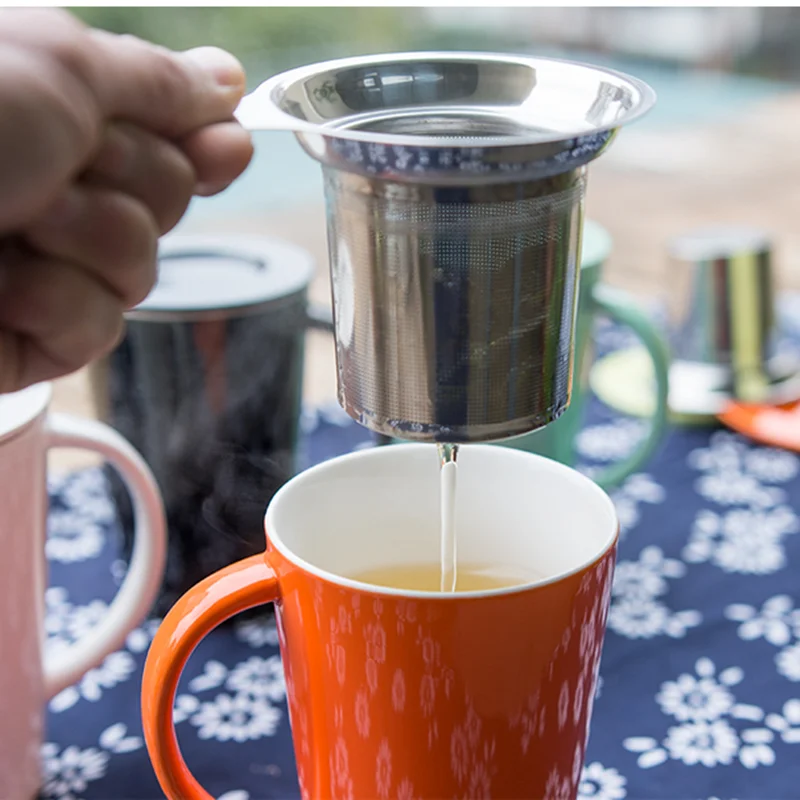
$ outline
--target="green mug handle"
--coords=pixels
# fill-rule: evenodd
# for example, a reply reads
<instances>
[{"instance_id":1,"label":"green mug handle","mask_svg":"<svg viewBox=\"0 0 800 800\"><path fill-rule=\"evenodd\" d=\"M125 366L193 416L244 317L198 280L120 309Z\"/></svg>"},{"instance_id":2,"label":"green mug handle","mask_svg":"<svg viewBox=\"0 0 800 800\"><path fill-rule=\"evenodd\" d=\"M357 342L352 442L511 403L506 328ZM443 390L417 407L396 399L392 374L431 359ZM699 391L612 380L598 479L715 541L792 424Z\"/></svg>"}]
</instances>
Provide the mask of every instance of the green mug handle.
<instances>
[{"instance_id":1,"label":"green mug handle","mask_svg":"<svg viewBox=\"0 0 800 800\"><path fill-rule=\"evenodd\" d=\"M615 487L631 474L639 470L652 455L666 430L668 414L669 364L670 358L666 343L651 320L635 306L630 297L625 293L602 284L593 286L592 297L596 309L631 329L643 343L653 363L656 386L656 405L648 435L627 458L604 469L594 480L603 488Z\"/></svg>"}]
</instances>

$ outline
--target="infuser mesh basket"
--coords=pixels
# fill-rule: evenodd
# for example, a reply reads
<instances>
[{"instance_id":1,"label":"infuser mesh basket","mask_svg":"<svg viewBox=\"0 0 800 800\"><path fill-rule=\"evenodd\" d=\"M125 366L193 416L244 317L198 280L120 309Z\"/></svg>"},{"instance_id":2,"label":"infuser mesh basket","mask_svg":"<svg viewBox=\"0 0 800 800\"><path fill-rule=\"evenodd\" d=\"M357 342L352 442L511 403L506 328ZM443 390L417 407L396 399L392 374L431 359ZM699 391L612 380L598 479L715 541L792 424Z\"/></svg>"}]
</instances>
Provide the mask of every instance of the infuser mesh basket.
<instances>
[{"instance_id":1,"label":"infuser mesh basket","mask_svg":"<svg viewBox=\"0 0 800 800\"><path fill-rule=\"evenodd\" d=\"M465 442L498 439L529 432L555 419L569 402L584 179L587 165L606 151L622 126L639 118L654 104L654 92L640 80L606 68L555 59L492 53L425 52L367 55L298 67L269 79L241 102L236 117L250 130L292 130L304 151L324 167L336 329L340 403L355 420L379 433L423 441Z\"/></svg>"},{"instance_id":2,"label":"infuser mesh basket","mask_svg":"<svg viewBox=\"0 0 800 800\"><path fill-rule=\"evenodd\" d=\"M460 442L501 438L541 427L559 416L569 402L584 176L582 169L544 180L481 186L435 187L371 179L332 169L324 169L336 328L340 400L349 414L375 430L408 439Z\"/></svg>"}]
</instances>

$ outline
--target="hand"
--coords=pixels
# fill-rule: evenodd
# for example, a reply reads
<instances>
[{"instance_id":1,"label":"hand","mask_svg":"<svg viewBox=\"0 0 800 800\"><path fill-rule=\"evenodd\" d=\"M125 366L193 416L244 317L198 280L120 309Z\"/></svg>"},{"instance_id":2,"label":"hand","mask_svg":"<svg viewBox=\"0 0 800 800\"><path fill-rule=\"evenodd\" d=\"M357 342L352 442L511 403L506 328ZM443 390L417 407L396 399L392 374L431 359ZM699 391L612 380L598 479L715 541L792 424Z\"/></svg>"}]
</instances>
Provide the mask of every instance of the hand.
<instances>
[{"instance_id":1,"label":"hand","mask_svg":"<svg viewBox=\"0 0 800 800\"><path fill-rule=\"evenodd\" d=\"M177 54L133 38L89 30L65 12L54 10L1 10L0 15L0 325L0 392L13 391L72 372L113 348L122 333L124 311L142 301L155 282L157 239L179 221L194 194L213 194L223 189L245 169L253 152L249 136L232 118L244 90L244 74L237 60L223 51L208 47Z\"/></svg>"}]
</instances>

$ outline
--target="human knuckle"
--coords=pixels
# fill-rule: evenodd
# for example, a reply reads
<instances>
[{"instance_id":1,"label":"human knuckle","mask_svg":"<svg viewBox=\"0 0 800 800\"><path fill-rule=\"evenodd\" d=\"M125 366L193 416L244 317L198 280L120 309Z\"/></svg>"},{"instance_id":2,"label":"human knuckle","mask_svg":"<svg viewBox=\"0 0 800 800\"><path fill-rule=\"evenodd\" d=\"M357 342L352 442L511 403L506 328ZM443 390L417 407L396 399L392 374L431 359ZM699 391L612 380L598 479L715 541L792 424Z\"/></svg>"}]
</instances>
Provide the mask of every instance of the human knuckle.
<instances>
[{"instance_id":1,"label":"human knuckle","mask_svg":"<svg viewBox=\"0 0 800 800\"><path fill-rule=\"evenodd\" d=\"M191 101L193 94L193 87L186 71L183 67L168 51L157 48L152 51L151 68L148 75L151 101L155 107L174 107L176 124L181 123L185 105ZM179 132L166 129L165 133L171 134Z\"/></svg>"},{"instance_id":2,"label":"human knuckle","mask_svg":"<svg viewBox=\"0 0 800 800\"><path fill-rule=\"evenodd\" d=\"M178 148L171 146L173 155L171 159L174 176L175 186L182 192L191 196L197 177L194 167L191 162Z\"/></svg>"},{"instance_id":3,"label":"human knuckle","mask_svg":"<svg viewBox=\"0 0 800 800\"><path fill-rule=\"evenodd\" d=\"M90 358L98 358L112 351L120 341L124 328L124 320L122 308L113 303L107 303L104 315L100 315L87 342L87 353Z\"/></svg>"},{"instance_id":4,"label":"human knuckle","mask_svg":"<svg viewBox=\"0 0 800 800\"><path fill-rule=\"evenodd\" d=\"M142 202L122 194L115 194L112 202L112 213L116 215L120 235L116 240L122 252L116 254L119 270L124 273L125 278L121 285L123 301L129 306L136 305L147 296L155 279L157 250L159 233L158 225L152 213Z\"/></svg>"},{"instance_id":5,"label":"human knuckle","mask_svg":"<svg viewBox=\"0 0 800 800\"><path fill-rule=\"evenodd\" d=\"M99 139L101 120L94 88L96 81L94 74L96 67L93 55L93 43L85 31L77 28L60 35L52 36L44 49L45 53L36 66L35 75L45 84L59 124L76 133L80 141L85 142L87 148Z\"/></svg>"},{"instance_id":6,"label":"human knuckle","mask_svg":"<svg viewBox=\"0 0 800 800\"><path fill-rule=\"evenodd\" d=\"M78 26L67 25L60 28L57 35L51 37L47 50L60 69L82 80L86 80L91 73L94 50L93 43L85 30Z\"/></svg>"},{"instance_id":7,"label":"human knuckle","mask_svg":"<svg viewBox=\"0 0 800 800\"><path fill-rule=\"evenodd\" d=\"M43 141L50 147L49 160L60 165L58 159L63 153L61 148L66 148L71 154L70 158L83 159L90 151L100 134L100 122L94 101L87 87L60 68L55 60L33 49L17 47L4 50L2 59L3 79L0 89L0 103L6 113L16 120L18 129L27 133L31 147L42 146Z\"/></svg>"},{"instance_id":8,"label":"human knuckle","mask_svg":"<svg viewBox=\"0 0 800 800\"><path fill-rule=\"evenodd\" d=\"M60 354L60 361L65 368L77 369L89 362L109 352L119 340L123 324L123 310L119 300L109 292L96 287L90 292L83 293L78 306L83 309L83 313L62 321L61 327L49 333L49 338Z\"/></svg>"},{"instance_id":9,"label":"human knuckle","mask_svg":"<svg viewBox=\"0 0 800 800\"><path fill-rule=\"evenodd\" d=\"M172 189L179 193L190 189L196 178L194 168L190 160L178 146L164 138L159 137L153 141L151 159L152 168L158 173L157 177L168 189Z\"/></svg>"},{"instance_id":10,"label":"human knuckle","mask_svg":"<svg viewBox=\"0 0 800 800\"><path fill-rule=\"evenodd\" d=\"M79 31L81 32L85 30L85 26L74 16L62 8L52 7L53 8L41 9L42 16L47 20L48 25L62 29L71 32Z\"/></svg>"},{"instance_id":11,"label":"human knuckle","mask_svg":"<svg viewBox=\"0 0 800 800\"><path fill-rule=\"evenodd\" d=\"M0 374L0 394L13 391L22 388L22 378L23 368L20 338L13 332L4 330L0 326Z\"/></svg>"},{"instance_id":12,"label":"human knuckle","mask_svg":"<svg viewBox=\"0 0 800 800\"><path fill-rule=\"evenodd\" d=\"M169 166L165 169L162 177L164 188L159 197L159 208L153 210L159 224L159 233L164 234L178 222L190 203L196 187L197 180L193 165L182 155L176 150L167 162Z\"/></svg>"},{"instance_id":13,"label":"human knuckle","mask_svg":"<svg viewBox=\"0 0 800 800\"><path fill-rule=\"evenodd\" d=\"M9 276L8 290L0 294L0 325L28 333L48 335L60 328L69 308L81 300L70 281L58 270L50 269L35 259L28 263L17 263Z\"/></svg>"},{"instance_id":14,"label":"human knuckle","mask_svg":"<svg viewBox=\"0 0 800 800\"><path fill-rule=\"evenodd\" d=\"M134 258L138 258L142 251L149 252L152 248L152 241L157 235L151 213L142 201L124 192L111 190L97 199L104 204L107 212L113 219L114 224L121 227L127 235L123 240ZM130 245L137 245L133 249Z\"/></svg>"},{"instance_id":15,"label":"human knuckle","mask_svg":"<svg viewBox=\"0 0 800 800\"><path fill-rule=\"evenodd\" d=\"M3 9L3 22L10 22L11 26L3 26L5 30L11 31L16 38L22 36L32 44L47 45L57 38L73 35L78 32L84 31L86 26L75 17L64 9L56 7L49 8Z\"/></svg>"}]
</instances>

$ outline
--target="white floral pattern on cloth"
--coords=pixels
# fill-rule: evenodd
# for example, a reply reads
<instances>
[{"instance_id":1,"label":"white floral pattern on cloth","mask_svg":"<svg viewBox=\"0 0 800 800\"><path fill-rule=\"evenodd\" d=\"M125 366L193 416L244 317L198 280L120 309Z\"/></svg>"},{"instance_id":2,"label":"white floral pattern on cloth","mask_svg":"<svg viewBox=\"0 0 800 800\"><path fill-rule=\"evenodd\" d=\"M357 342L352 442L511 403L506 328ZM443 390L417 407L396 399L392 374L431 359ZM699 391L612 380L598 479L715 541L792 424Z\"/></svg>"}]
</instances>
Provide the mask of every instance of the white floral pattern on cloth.
<instances>
[{"instance_id":1,"label":"white floral pattern on cloth","mask_svg":"<svg viewBox=\"0 0 800 800\"><path fill-rule=\"evenodd\" d=\"M147 620L141 625L130 632L126 638L126 647L132 654L145 654L160 624L161 620L156 618L152 618Z\"/></svg>"},{"instance_id":2,"label":"white floral pattern on cloth","mask_svg":"<svg viewBox=\"0 0 800 800\"><path fill-rule=\"evenodd\" d=\"M78 800L92 782L105 776L112 755L130 753L143 748L142 738L127 735L127 727L122 723L115 723L100 734L97 745L83 749L74 745L69 745L63 748L51 742L44 743L41 748L42 768L42 784L40 796L43 800Z\"/></svg>"},{"instance_id":3,"label":"white floral pattern on cloth","mask_svg":"<svg viewBox=\"0 0 800 800\"><path fill-rule=\"evenodd\" d=\"M65 478L49 478L49 491L58 493L59 503L48 513L46 551L48 559L63 563L70 563L93 558L99 555L105 543L105 530L116 518L116 509L108 491L108 485L101 468L85 470Z\"/></svg>"},{"instance_id":4,"label":"white floral pattern on cloth","mask_svg":"<svg viewBox=\"0 0 800 800\"><path fill-rule=\"evenodd\" d=\"M47 657L57 657L59 653L81 638L97 624L107 611L107 604L97 599L86 605L74 605L69 602L67 591L62 587L51 587L45 591L45 631L47 635L45 650ZM120 650L108 655L99 666L88 670L78 683L63 690L50 700L49 707L52 712L62 712L74 706L81 698L93 702L99 701L103 696L104 690L110 689L131 678L136 668L135 660L132 654L126 650Z\"/></svg>"},{"instance_id":5,"label":"white floral pattern on cloth","mask_svg":"<svg viewBox=\"0 0 800 800\"><path fill-rule=\"evenodd\" d=\"M274 616L270 613L235 622L235 636L238 641L248 644L251 648L256 649L267 647L277 647L279 642L277 628Z\"/></svg>"},{"instance_id":6,"label":"white floral pattern on cloth","mask_svg":"<svg viewBox=\"0 0 800 800\"><path fill-rule=\"evenodd\" d=\"M66 563L94 558L102 551L105 539L103 526L95 521L91 516L71 508L69 509L55 509L48 515L47 524L46 554L49 559Z\"/></svg>"},{"instance_id":7,"label":"white floral pattern on cloth","mask_svg":"<svg viewBox=\"0 0 800 800\"><path fill-rule=\"evenodd\" d=\"M592 762L584 767L578 789L578 800L623 800L627 797L626 778L613 768L607 768L598 762Z\"/></svg>"},{"instance_id":8,"label":"white floral pattern on cloth","mask_svg":"<svg viewBox=\"0 0 800 800\"><path fill-rule=\"evenodd\" d=\"M598 462L608 462L620 460L627 457L632 453L649 430L649 424L642 420L627 418L619 418L607 423L584 428L577 435L575 439L575 447L578 454L583 458Z\"/></svg>"},{"instance_id":9,"label":"white floral pattern on cloth","mask_svg":"<svg viewBox=\"0 0 800 800\"><path fill-rule=\"evenodd\" d=\"M267 658L252 656L231 668L215 659L207 661L201 674L193 678L188 685L190 693L180 693L176 698L174 717L176 725L186 721L195 728L200 739L213 739L220 742L234 741L244 742L274 735L284 714L280 704L285 700L286 690L283 671L279 656L274 655ZM218 689L225 689L207 700L198 696L208 694Z\"/></svg>"},{"instance_id":10,"label":"white floral pattern on cloth","mask_svg":"<svg viewBox=\"0 0 800 800\"><path fill-rule=\"evenodd\" d=\"M725 509L721 511L703 508L697 511L682 556L686 562L694 564L709 563L725 572L758 575L774 574L787 566L786 537L800 531L800 518L794 508L787 503L787 491L781 486L796 479L800 473L800 460L796 455L777 449L753 446L737 435L722 430L711 435L708 446L692 450L687 459L689 467L702 473L695 483L695 488L701 497Z\"/></svg>"},{"instance_id":11,"label":"white floral pattern on cloth","mask_svg":"<svg viewBox=\"0 0 800 800\"><path fill-rule=\"evenodd\" d=\"M623 537L637 525L641 516L640 505L645 504L661 504L666 500L666 494L665 489L649 475L644 473L638 473L628 477L621 486L611 491L610 496L614 504L620 524L620 532Z\"/></svg>"},{"instance_id":12,"label":"white floral pattern on cloth","mask_svg":"<svg viewBox=\"0 0 800 800\"><path fill-rule=\"evenodd\" d=\"M695 482L695 488L700 496L721 506L749 506L753 508L771 508L786 501L786 491L778 486L794 479L800 472L800 459L795 455L781 450L753 446L736 434L725 431L719 431L711 435L708 447L698 448L689 453L688 464L690 468L703 473Z\"/></svg>"},{"instance_id":13,"label":"white floral pattern on cloth","mask_svg":"<svg viewBox=\"0 0 800 800\"><path fill-rule=\"evenodd\" d=\"M692 609L672 611L661 598L669 592L668 580L681 579L686 573L686 566L681 561L664 557L662 550L654 545L643 549L637 561L620 561L617 566L612 587L612 601L608 619L608 628L621 636L633 639L665 635L675 638L683 637L689 629L701 625L702 615L700 611Z\"/></svg>"},{"instance_id":14,"label":"white floral pattern on cloth","mask_svg":"<svg viewBox=\"0 0 800 800\"><path fill-rule=\"evenodd\" d=\"M674 718L679 724L670 726L661 740L648 736L630 736L622 744L629 751L638 755L636 764L644 769L657 767L670 760L679 761L688 766L721 767L737 762L749 769L775 764L782 745L800 744L800 699L787 700L780 711L766 712L759 706L737 702L734 689L744 678L744 671L735 665L718 671L711 658L702 657L695 663L695 674L683 673L676 680L664 682L655 698L664 715ZM786 753L787 760L793 761L798 755Z\"/></svg>"},{"instance_id":15,"label":"white floral pattern on cloth","mask_svg":"<svg viewBox=\"0 0 800 800\"><path fill-rule=\"evenodd\" d=\"M780 648L774 659L778 673L791 682L800 682L800 608L795 608L793 599L789 595L783 594L767 599L759 610L751 605L740 603L732 604L726 607L725 613L728 618L739 623L737 634L744 641L751 641L762 638L770 644Z\"/></svg>"},{"instance_id":16,"label":"white floral pattern on cloth","mask_svg":"<svg viewBox=\"0 0 800 800\"><path fill-rule=\"evenodd\" d=\"M709 562L727 572L750 574L766 574L773 573L785 567L787 562L784 537L800 531L800 518L787 504L772 508L738 508L719 514L707 509L700 510L695 517L688 542L683 551L683 558L690 563L700 563Z\"/></svg>"}]
</instances>

